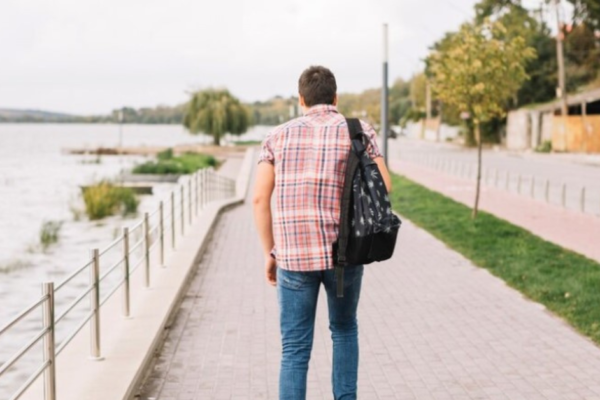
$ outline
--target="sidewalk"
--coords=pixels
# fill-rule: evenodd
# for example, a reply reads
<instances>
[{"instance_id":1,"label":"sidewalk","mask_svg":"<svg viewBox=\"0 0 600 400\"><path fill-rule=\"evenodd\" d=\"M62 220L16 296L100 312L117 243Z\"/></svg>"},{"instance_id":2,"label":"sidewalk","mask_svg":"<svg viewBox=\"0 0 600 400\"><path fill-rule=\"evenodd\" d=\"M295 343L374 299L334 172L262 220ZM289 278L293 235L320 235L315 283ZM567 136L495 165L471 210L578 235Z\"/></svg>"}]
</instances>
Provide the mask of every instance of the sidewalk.
<instances>
[{"instance_id":1,"label":"sidewalk","mask_svg":"<svg viewBox=\"0 0 600 400\"><path fill-rule=\"evenodd\" d=\"M383 399L422 400L452 399L559 400L600 398L600 348L539 305L528 300L483 269L478 268L408 221L404 221L395 256L387 262L366 267L359 314L361 359L359 378L359 398L367 400ZM140 393L140 400L277 399L278 369L280 351L276 291L264 282L262 256L252 220L251 203L246 203L222 215L208 250L199 265L165 342ZM310 365L308 400L331 399L331 349L324 297L321 292L312 361Z\"/></svg>"}]
</instances>

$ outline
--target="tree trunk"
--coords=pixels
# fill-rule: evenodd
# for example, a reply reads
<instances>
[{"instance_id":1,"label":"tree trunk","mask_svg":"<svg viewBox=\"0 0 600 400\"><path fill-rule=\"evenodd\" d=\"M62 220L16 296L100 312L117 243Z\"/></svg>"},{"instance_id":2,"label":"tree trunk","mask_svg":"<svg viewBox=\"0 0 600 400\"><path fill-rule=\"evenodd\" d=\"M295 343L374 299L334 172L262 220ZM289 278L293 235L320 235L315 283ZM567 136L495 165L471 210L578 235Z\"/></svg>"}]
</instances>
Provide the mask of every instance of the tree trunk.
<instances>
[{"instance_id":1,"label":"tree trunk","mask_svg":"<svg viewBox=\"0 0 600 400\"><path fill-rule=\"evenodd\" d=\"M476 189L474 206L472 212L472 218L474 219L477 217L478 213L480 194L481 179L482 159L482 140L481 136L480 125L478 121L475 124L475 132L478 148L477 154L478 154L477 166Z\"/></svg>"},{"instance_id":2,"label":"tree trunk","mask_svg":"<svg viewBox=\"0 0 600 400\"><path fill-rule=\"evenodd\" d=\"M475 130L473 124L470 120L466 120L466 125L467 129L465 139L465 145L468 147L472 147L476 145L477 144L476 135L474 131Z\"/></svg>"},{"instance_id":3,"label":"tree trunk","mask_svg":"<svg viewBox=\"0 0 600 400\"><path fill-rule=\"evenodd\" d=\"M222 136L218 133L213 133L213 144L216 146L220 146L220 136Z\"/></svg>"}]
</instances>

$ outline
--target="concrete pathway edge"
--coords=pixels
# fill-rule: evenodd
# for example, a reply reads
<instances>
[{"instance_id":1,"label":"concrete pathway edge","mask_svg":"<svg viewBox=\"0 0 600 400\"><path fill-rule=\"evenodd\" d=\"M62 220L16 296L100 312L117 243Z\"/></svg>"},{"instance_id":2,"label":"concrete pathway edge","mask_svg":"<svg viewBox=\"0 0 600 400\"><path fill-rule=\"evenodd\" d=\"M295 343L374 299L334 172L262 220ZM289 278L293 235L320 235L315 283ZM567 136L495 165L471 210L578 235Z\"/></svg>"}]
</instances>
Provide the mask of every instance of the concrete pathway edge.
<instances>
[{"instance_id":1,"label":"concrete pathway edge","mask_svg":"<svg viewBox=\"0 0 600 400\"><path fill-rule=\"evenodd\" d=\"M236 197L209 203L179 241L175 250L166 254L166 268L159 267L157 262L152 266L150 289L143 289L143 275L140 267L131 277L131 318L124 318L121 313L122 301L120 293L116 293L101 307L101 338L102 360L89 360L90 337L89 326L84 327L57 358L56 369L57 400L128 400L134 398L156 351L161 347L167 328L182 299L190 280L190 275L203 253L220 214L227 209L244 202L250 182L255 150L251 148L246 151L236 182ZM44 400L43 373L22 396L20 400Z\"/></svg>"}]
</instances>

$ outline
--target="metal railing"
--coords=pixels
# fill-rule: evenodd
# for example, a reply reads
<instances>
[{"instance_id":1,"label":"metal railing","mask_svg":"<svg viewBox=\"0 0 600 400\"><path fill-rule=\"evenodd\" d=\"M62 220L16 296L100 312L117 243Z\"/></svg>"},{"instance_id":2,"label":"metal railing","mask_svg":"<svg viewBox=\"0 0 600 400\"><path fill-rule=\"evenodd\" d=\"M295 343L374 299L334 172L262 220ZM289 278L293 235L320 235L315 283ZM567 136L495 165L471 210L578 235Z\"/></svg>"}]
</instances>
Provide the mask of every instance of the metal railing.
<instances>
[{"instance_id":1,"label":"metal railing","mask_svg":"<svg viewBox=\"0 0 600 400\"><path fill-rule=\"evenodd\" d=\"M550 179L537 177L532 174L525 174L494 168L482 167L481 181L484 185L527 196L535 200L539 200L583 213L600 215L600 189L594 191L582 185L576 187L570 186L565 182L557 182ZM477 165L475 164L442 157L413 155L406 158L410 161L444 173L467 179L476 179Z\"/></svg>"},{"instance_id":2,"label":"metal railing","mask_svg":"<svg viewBox=\"0 0 600 400\"><path fill-rule=\"evenodd\" d=\"M103 249L91 249L90 258L85 264L74 271L59 283L47 282L42 283L42 296L22 311L0 329L0 337L37 309L42 308L42 329L0 366L0 378L40 341L43 343L43 361L27 379L22 382L17 390L10 394L9 400L18 400L40 375L44 374L43 380L44 400L56 400L56 378L55 359L87 323L90 322L90 359L95 360L102 360L100 326L100 308L117 290L122 289L122 315L127 318L131 317L130 308L130 276L143 264L143 286L148 289L151 285L152 259L151 255L158 249L158 262L161 267L165 267L166 236L170 236L170 247L176 249L178 238L185 234L186 230L200 214L205 205L213 201L226 199L235 196L235 181L216 174L212 168L208 168L182 178L175 189L171 192L167 202L160 201L158 208L150 213L146 212L141 220L130 227L125 227L119 237ZM86 289L77 296L59 315L55 315L55 296L62 288L86 271L89 275L89 282ZM55 336L57 326L84 298L89 298L89 309L82 320L57 344ZM101 284L115 271L120 270L121 275L102 299L101 294ZM100 267L105 264L108 253L121 246L121 255L102 272ZM142 253L138 260L134 261L136 253Z\"/></svg>"}]
</instances>

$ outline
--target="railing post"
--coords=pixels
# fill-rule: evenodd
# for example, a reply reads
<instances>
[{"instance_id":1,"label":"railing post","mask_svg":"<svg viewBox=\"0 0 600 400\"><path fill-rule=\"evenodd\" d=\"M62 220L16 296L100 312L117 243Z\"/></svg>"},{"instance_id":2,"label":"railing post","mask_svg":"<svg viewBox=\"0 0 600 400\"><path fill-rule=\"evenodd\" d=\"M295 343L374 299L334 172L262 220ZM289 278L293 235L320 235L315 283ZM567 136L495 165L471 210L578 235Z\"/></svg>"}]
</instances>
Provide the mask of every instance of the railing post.
<instances>
[{"instance_id":1,"label":"railing post","mask_svg":"<svg viewBox=\"0 0 600 400\"><path fill-rule=\"evenodd\" d=\"M181 211L180 215L181 229L181 234L183 237L185 230L185 196L184 189L185 185L182 183L180 187L180 201Z\"/></svg>"},{"instance_id":2,"label":"railing post","mask_svg":"<svg viewBox=\"0 0 600 400\"><path fill-rule=\"evenodd\" d=\"M90 252L93 260L90 270L90 283L92 287L90 294L90 303L92 315L90 322L90 332L91 336L90 349L91 353L90 358L94 360L102 360L101 353L100 322L100 296L99 273L100 266L99 253L99 249L94 249Z\"/></svg>"},{"instance_id":3,"label":"railing post","mask_svg":"<svg viewBox=\"0 0 600 400\"><path fill-rule=\"evenodd\" d=\"M143 230L144 228L144 255L145 259L144 280L144 287L148 288L150 285L150 241L149 214L147 211L144 215Z\"/></svg>"},{"instance_id":4,"label":"railing post","mask_svg":"<svg viewBox=\"0 0 600 400\"><path fill-rule=\"evenodd\" d=\"M163 268L166 267L165 262L165 254L164 231L164 204L162 200L159 203L159 229L160 251L160 263Z\"/></svg>"},{"instance_id":5,"label":"railing post","mask_svg":"<svg viewBox=\"0 0 600 400\"><path fill-rule=\"evenodd\" d=\"M510 173L507 169L506 175L505 186L505 190L508 191L509 191L510 187Z\"/></svg>"},{"instance_id":6,"label":"railing post","mask_svg":"<svg viewBox=\"0 0 600 400\"><path fill-rule=\"evenodd\" d=\"M124 277L123 292L123 316L129 319L130 315L130 259L129 254L130 250L129 233L129 228L125 227L123 230L123 266L124 270L123 273Z\"/></svg>"},{"instance_id":7,"label":"railing post","mask_svg":"<svg viewBox=\"0 0 600 400\"><path fill-rule=\"evenodd\" d=\"M171 194L171 235L172 249L175 249L176 245L176 225L175 204L175 191L172 191Z\"/></svg>"},{"instance_id":8,"label":"railing post","mask_svg":"<svg viewBox=\"0 0 600 400\"><path fill-rule=\"evenodd\" d=\"M580 210L583 214L585 211L585 206L586 188L584 187L582 187L580 195Z\"/></svg>"},{"instance_id":9,"label":"railing post","mask_svg":"<svg viewBox=\"0 0 600 400\"><path fill-rule=\"evenodd\" d=\"M532 175L530 186L530 194L531 198L535 198L535 177Z\"/></svg>"},{"instance_id":10,"label":"railing post","mask_svg":"<svg viewBox=\"0 0 600 400\"><path fill-rule=\"evenodd\" d=\"M192 211L193 207L192 194L192 180L191 177L188 181L188 222L191 226L192 222L192 216L193 218Z\"/></svg>"},{"instance_id":11,"label":"railing post","mask_svg":"<svg viewBox=\"0 0 600 400\"><path fill-rule=\"evenodd\" d=\"M521 190L522 178L521 174L518 175L517 188L517 193L520 194L521 194Z\"/></svg>"},{"instance_id":12,"label":"railing post","mask_svg":"<svg viewBox=\"0 0 600 400\"><path fill-rule=\"evenodd\" d=\"M563 183L562 187L561 200L562 206L563 208L566 207L566 183Z\"/></svg>"},{"instance_id":13,"label":"railing post","mask_svg":"<svg viewBox=\"0 0 600 400\"><path fill-rule=\"evenodd\" d=\"M497 187L499 182L499 171L496 167L494 177L494 187Z\"/></svg>"},{"instance_id":14,"label":"railing post","mask_svg":"<svg viewBox=\"0 0 600 400\"><path fill-rule=\"evenodd\" d=\"M198 171L194 174L195 192L195 214L197 218L199 211L199 173Z\"/></svg>"},{"instance_id":15,"label":"railing post","mask_svg":"<svg viewBox=\"0 0 600 400\"><path fill-rule=\"evenodd\" d=\"M210 187L209 191L210 201L214 201L215 199L215 173L213 168L211 166L210 173Z\"/></svg>"},{"instance_id":16,"label":"railing post","mask_svg":"<svg viewBox=\"0 0 600 400\"><path fill-rule=\"evenodd\" d=\"M44 400L56 400L56 373L55 362L56 358L55 347L54 302L54 282L46 282L42 284L42 294L49 297L44 303L43 310L43 322L44 328L48 330L43 339L44 355L44 361L48 362L48 366L44 369Z\"/></svg>"},{"instance_id":17,"label":"railing post","mask_svg":"<svg viewBox=\"0 0 600 400\"><path fill-rule=\"evenodd\" d=\"M208 168L206 174L206 203L208 204L212 199L211 190L212 192L212 172L210 168Z\"/></svg>"},{"instance_id":18,"label":"railing post","mask_svg":"<svg viewBox=\"0 0 600 400\"><path fill-rule=\"evenodd\" d=\"M213 184L212 177L212 170L209 166L209 168L207 172L207 194L206 192L207 198L207 203L210 203L212 200L212 188Z\"/></svg>"},{"instance_id":19,"label":"railing post","mask_svg":"<svg viewBox=\"0 0 600 400\"><path fill-rule=\"evenodd\" d=\"M200 198L201 208L204 209L206 204L206 197L205 199L206 193L206 168L201 170L200 183Z\"/></svg>"},{"instance_id":20,"label":"railing post","mask_svg":"<svg viewBox=\"0 0 600 400\"><path fill-rule=\"evenodd\" d=\"M549 189L550 183L548 179L547 179L545 183L545 201L548 202L549 202Z\"/></svg>"}]
</instances>

